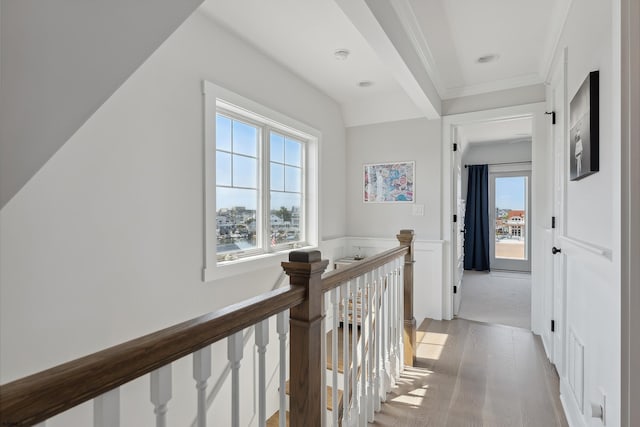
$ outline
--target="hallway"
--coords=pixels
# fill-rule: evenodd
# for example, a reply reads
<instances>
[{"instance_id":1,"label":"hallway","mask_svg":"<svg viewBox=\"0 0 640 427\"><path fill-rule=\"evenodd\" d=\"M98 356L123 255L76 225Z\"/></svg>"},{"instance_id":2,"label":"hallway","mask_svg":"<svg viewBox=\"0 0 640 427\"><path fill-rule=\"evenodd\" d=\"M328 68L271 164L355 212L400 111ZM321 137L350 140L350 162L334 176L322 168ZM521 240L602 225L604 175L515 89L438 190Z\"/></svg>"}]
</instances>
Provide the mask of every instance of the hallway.
<instances>
[{"instance_id":1,"label":"hallway","mask_svg":"<svg viewBox=\"0 0 640 427\"><path fill-rule=\"evenodd\" d=\"M529 332L519 328L486 324L460 319L449 321L424 320L417 333L417 367L406 369L398 388L388 396L388 400L376 418L374 425L395 426L471 427L475 426L496 427L532 426L537 427L568 426L559 399L558 377L544 354L540 339Z\"/></svg>"},{"instance_id":2,"label":"hallway","mask_svg":"<svg viewBox=\"0 0 640 427\"><path fill-rule=\"evenodd\" d=\"M458 318L482 322L516 327L531 330L531 275L526 273L520 273L501 271L484 272L470 271L465 271L463 278L462 297Z\"/></svg>"}]
</instances>

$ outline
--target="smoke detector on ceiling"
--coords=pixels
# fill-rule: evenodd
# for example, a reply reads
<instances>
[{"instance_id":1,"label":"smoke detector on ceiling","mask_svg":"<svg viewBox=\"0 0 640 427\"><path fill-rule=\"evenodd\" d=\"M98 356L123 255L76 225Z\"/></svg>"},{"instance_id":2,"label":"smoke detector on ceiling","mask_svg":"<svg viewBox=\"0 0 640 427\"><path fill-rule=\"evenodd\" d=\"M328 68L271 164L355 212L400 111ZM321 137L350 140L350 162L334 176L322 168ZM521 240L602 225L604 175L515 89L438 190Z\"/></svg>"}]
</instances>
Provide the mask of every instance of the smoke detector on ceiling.
<instances>
[{"instance_id":1,"label":"smoke detector on ceiling","mask_svg":"<svg viewBox=\"0 0 640 427\"><path fill-rule=\"evenodd\" d=\"M338 60L343 61L347 59L350 54L350 51L347 49L341 48L343 49L339 49L335 50L334 55L335 59Z\"/></svg>"},{"instance_id":2,"label":"smoke detector on ceiling","mask_svg":"<svg viewBox=\"0 0 640 427\"><path fill-rule=\"evenodd\" d=\"M499 59L500 55L496 54L486 54L488 55L483 55L478 58L477 58L476 62L482 64L486 63L493 62Z\"/></svg>"},{"instance_id":3,"label":"smoke detector on ceiling","mask_svg":"<svg viewBox=\"0 0 640 427\"><path fill-rule=\"evenodd\" d=\"M366 88L370 87L374 84L372 81L366 80L364 80L359 82L358 81L357 85L362 88Z\"/></svg>"}]
</instances>

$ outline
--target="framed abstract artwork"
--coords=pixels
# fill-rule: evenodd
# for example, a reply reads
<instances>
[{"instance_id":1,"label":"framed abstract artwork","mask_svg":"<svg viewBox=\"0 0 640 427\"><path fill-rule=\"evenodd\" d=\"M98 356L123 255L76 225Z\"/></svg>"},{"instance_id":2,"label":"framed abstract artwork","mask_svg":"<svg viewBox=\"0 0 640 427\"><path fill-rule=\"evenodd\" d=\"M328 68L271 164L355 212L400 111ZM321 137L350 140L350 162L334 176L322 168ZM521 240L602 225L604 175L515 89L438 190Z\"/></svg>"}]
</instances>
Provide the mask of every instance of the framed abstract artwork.
<instances>
[{"instance_id":1,"label":"framed abstract artwork","mask_svg":"<svg viewBox=\"0 0 640 427\"><path fill-rule=\"evenodd\" d=\"M580 87L570 103L570 154L569 158L570 170L570 181L577 181L599 171L599 71L592 71L587 77Z\"/></svg>"},{"instance_id":2,"label":"framed abstract artwork","mask_svg":"<svg viewBox=\"0 0 640 427\"><path fill-rule=\"evenodd\" d=\"M414 203L415 162L410 161L408 162L394 162L370 164L365 164L363 171L363 201L366 203Z\"/></svg>"}]
</instances>

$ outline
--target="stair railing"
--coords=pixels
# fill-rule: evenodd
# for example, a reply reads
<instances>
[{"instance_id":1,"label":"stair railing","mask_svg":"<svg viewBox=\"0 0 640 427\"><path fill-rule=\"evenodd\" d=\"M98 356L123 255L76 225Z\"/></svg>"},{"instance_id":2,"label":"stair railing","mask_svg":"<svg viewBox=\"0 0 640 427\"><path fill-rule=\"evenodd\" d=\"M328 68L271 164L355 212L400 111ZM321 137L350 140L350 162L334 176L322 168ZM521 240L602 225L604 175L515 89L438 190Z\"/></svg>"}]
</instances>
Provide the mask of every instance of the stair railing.
<instances>
[{"instance_id":1,"label":"stair railing","mask_svg":"<svg viewBox=\"0 0 640 427\"><path fill-rule=\"evenodd\" d=\"M402 230L398 237L400 246L326 274L322 281L322 289L330 296L322 302L328 302L323 310L323 316L329 313L332 320L330 340L330 353L331 408L331 425L358 426L374 421L375 413L381 410L381 402L386 401L386 395L395 384L405 365L413 366L415 343L415 320L412 313L413 277L413 230ZM339 373L339 337L342 333L342 374ZM328 395L327 387L323 386L321 403L323 407ZM341 385L343 391L341 405L338 391ZM323 348L320 355L324 355L327 350ZM321 336L325 336L325 324Z\"/></svg>"},{"instance_id":2,"label":"stair railing","mask_svg":"<svg viewBox=\"0 0 640 427\"><path fill-rule=\"evenodd\" d=\"M325 340L324 296L327 291L333 300L347 303L346 296L357 297L359 289L367 297L362 309L361 338L349 351L344 345L345 356L355 357L350 370L355 379L343 394L344 400L354 402L339 420L333 417L332 424L361 425L372 418L389 388L386 376L392 381L404 364L412 364L415 341L415 322L411 313L412 282L413 246L413 231L403 229L398 236L400 246L343 269L322 275L328 263L318 251L294 251L289 254L289 261L282 264L291 284L216 311L0 386L0 426L44 426L48 419L93 399L93 424L97 427L118 427L120 423L120 387L149 373L150 395L157 427L166 427L168 406L172 396L172 362L189 355L193 358L193 376L197 393L197 427L207 426L207 384L212 372L211 344L227 339L228 358L231 365L231 426L240 426L240 390L239 371L244 349L242 330L254 326L259 358L259 426L266 426L264 350L268 343L268 321L276 315L280 347L280 426L285 427L286 334L289 323L290 421L291 426L325 426L326 387L323 361ZM333 381L332 401L337 409L337 383ZM367 409L355 413L352 407ZM383 357L364 357L368 353Z\"/></svg>"}]
</instances>

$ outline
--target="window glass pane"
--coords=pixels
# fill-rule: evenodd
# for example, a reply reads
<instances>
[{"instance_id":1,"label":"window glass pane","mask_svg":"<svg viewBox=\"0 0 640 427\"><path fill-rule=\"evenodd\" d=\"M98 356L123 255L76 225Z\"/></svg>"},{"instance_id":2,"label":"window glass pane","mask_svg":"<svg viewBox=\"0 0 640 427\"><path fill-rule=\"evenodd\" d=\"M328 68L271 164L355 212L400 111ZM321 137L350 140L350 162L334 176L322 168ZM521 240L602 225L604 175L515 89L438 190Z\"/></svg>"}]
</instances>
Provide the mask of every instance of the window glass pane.
<instances>
[{"instance_id":1,"label":"window glass pane","mask_svg":"<svg viewBox=\"0 0 640 427\"><path fill-rule=\"evenodd\" d=\"M271 163L271 172L270 179L271 183L270 184L272 190L284 191L284 166L279 164Z\"/></svg>"},{"instance_id":2,"label":"window glass pane","mask_svg":"<svg viewBox=\"0 0 640 427\"><path fill-rule=\"evenodd\" d=\"M243 156L233 155L233 185L239 187L244 187L257 188L257 159Z\"/></svg>"},{"instance_id":3,"label":"window glass pane","mask_svg":"<svg viewBox=\"0 0 640 427\"><path fill-rule=\"evenodd\" d=\"M219 151L216 151L216 185L232 186L231 175L231 154Z\"/></svg>"},{"instance_id":4,"label":"window glass pane","mask_svg":"<svg viewBox=\"0 0 640 427\"><path fill-rule=\"evenodd\" d=\"M526 198L527 176L515 176L511 177L495 177L495 258L519 260L524 260L528 259L527 248L527 213Z\"/></svg>"},{"instance_id":5,"label":"window glass pane","mask_svg":"<svg viewBox=\"0 0 640 427\"><path fill-rule=\"evenodd\" d=\"M284 138L283 136L273 132L270 132L270 156L271 154L270 160L276 162L284 163Z\"/></svg>"},{"instance_id":6,"label":"window glass pane","mask_svg":"<svg viewBox=\"0 0 640 427\"><path fill-rule=\"evenodd\" d=\"M271 192L271 201L270 220L271 234L271 246L282 243L290 243L302 240L300 219L301 195L297 194L276 192Z\"/></svg>"},{"instance_id":7,"label":"window glass pane","mask_svg":"<svg viewBox=\"0 0 640 427\"><path fill-rule=\"evenodd\" d=\"M298 141L286 138L285 143L285 163L297 166L301 166L302 162L302 144Z\"/></svg>"},{"instance_id":8,"label":"window glass pane","mask_svg":"<svg viewBox=\"0 0 640 427\"><path fill-rule=\"evenodd\" d=\"M216 202L217 206L216 220L217 250L218 254L233 252L255 248L256 244L257 223L256 218L257 190L250 190L218 187L216 190Z\"/></svg>"},{"instance_id":9,"label":"window glass pane","mask_svg":"<svg viewBox=\"0 0 640 427\"><path fill-rule=\"evenodd\" d=\"M292 192L301 192L301 169L296 167L286 166L285 169L285 191Z\"/></svg>"},{"instance_id":10,"label":"window glass pane","mask_svg":"<svg viewBox=\"0 0 640 427\"><path fill-rule=\"evenodd\" d=\"M221 149L227 151L231 151L231 120L218 114L216 116L216 148Z\"/></svg>"},{"instance_id":11,"label":"window glass pane","mask_svg":"<svg viewBox=\"0 0 640 427\"><path fill-rule=\"evenodd\" d=\"M233 151L236 153L245 154L250 156L257 157L257 151L258 129L253 126L234 120L233 123Z\"/></svg>"}]
</instances>

